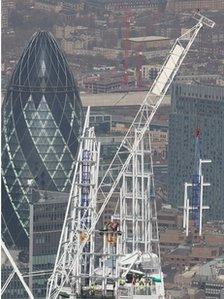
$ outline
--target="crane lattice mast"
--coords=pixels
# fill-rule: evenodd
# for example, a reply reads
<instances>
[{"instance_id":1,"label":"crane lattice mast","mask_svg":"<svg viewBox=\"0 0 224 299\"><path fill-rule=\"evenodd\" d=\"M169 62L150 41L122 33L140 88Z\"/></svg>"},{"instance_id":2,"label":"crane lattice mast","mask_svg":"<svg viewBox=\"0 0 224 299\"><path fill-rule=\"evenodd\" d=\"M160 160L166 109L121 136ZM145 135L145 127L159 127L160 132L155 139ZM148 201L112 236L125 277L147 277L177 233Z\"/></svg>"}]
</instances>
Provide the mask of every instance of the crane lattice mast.
<instances>
[{"instance_id":1,"label":"crane lattice mast","mask_svg":"<svg viewBox=\"0 0 224 299\"><path fill-rule=\"evenodd\" d=\"M192 177L192 183L185 182L184 187L184 209L183 222L183 226L186 230L186 236L190 235L189 234L189 224L190 212L191 212L195 228L198 230L199 236L203 235L202 234L203 214L203 210L208 210L210 206L204 206L203 199L204 187L210 186L210 182L204 182L204 177L202 171L202 164L212 163L210 159L201 159L200 138L200 130L197 128L195 136L195 158L194 173ZM188 191L191 187L191 202L189 198L189 193Z\"/></svg>"},{"instance_id":2,"label":"crane lattice mast","mask_svg":"<svg viewBox=\"0 0 224 299\"><path fill-rule=\"evenodd\" d=\"M158 236L158 229L156 219L157 219L155 197L154 179L150 131L148 130L145 135L145 138L141 140L138 147L133 156L129 165L123 175L122 180L122 186L120 190L119 214L113 216L113 219L118 219L120 223L120 229L122 233L121 240L121 250L122 254L128 254L135 251L148 252L156 251L159 256L159 249L153 248L153 244L157 246L159 241ZM136 130L136 139L138 134Z\"/></svg>"},{"instance_id":3,"label":"crane lattice mast","mask_svg":"<svg viewBox=\"0 0 224 299\"><path fill-rule=\"evenodd\" d=\"M94 266L95 238L94 231L89 237L88 232L94 222L95 224L96 210L96 193L98 185L98 176L100 149L100 143L96 141L95 133L93 127L89 127L89 123L90 107L88 107L83 131L80 142L79 150L70 194L61 235L53 274L49 280L47 288L47 296L51 296L55 294L55 298L59 295L58 288L63 281L63 286L67 286L69 291L74 291L80 293L80 287L82 284L83 280L88 280L87 284L91 285L91 278L93 274ZM73 268L73 261L77 258L79 262ZM72 279L71 275L67 275L68 269L72 269ZM83 248L80 250L76 251L75 248ZM85 242L84 246L81 245Z\"/></svg>"},{"instance_id":4,"label":"crane lattice mast","mask_svg":"<svg viewBox=\"0 0 224 299\"><path fill-rule=\"evenodd\" d=\"M80 231L77 229L73 232L74 240L72 248L68 249L72 252L72 257L71 262L61 277L60 281L57 281L57 273L61 271L59 262L61 258L59 253L57 257L54 270L49 282L47 292L47 298L57 298L65 284L68 283L71 278L73 270L76 268L79 262L79 253L83 251L90 237L94 232L97 224L114 191L120 187L121 179L147 130L153 118L181 65L196 37L198 33L203 26L214 27L215 23L211 20L205 17L200 14L196 14L197 24L176 40L157 77L146 96L127 133L117 151L97 190L98 194L103 198L103 204L92 222L90 227L85 232L87 236L80 245L76 241ZM129 152L128 156L125 155L123 149L126 148ZM81 220L86 218L87 211L85 211ZM136 130L138 130L137 138L135 135Z\"/></svg>"},{"instance_id":5,"label":"crane lattice mast","mask_svg":"<svg viewBox=\"0 0 224 299\"><path fill-rule=\"evenodd\" d=\"M118 216L115 214L112 218L118 220L120 224L121 238L119 239L120 243L120 253L117 273L124 278L130 273L134 274L135 271L140 269L145 276L149 277L155 275L161 279L157 291L161 298L164 298L164 292L163 275L161 270L161 266L157 215L155 191L154 177L151 141L150 131L148 130L143 138L140 142L122 178L122 186L120 192L120 207ZM136 292L132 284L129 288L131 292ZM117 280L115 285L119 294L119 284ZM136 130L135 138L137 138L139 132ZM148 294L147 289L145 289L145 293Z\"/></svg>"}]
</instances>

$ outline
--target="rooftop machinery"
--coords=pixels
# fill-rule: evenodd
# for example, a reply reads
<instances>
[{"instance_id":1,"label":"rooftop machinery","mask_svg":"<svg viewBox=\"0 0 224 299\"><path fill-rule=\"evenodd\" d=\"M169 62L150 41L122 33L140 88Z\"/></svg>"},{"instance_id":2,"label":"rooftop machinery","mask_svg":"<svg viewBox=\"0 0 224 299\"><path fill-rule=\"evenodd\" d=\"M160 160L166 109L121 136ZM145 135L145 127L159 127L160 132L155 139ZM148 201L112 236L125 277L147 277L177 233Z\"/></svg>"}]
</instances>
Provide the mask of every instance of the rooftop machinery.
<instances>
[{"instance_id":1,"label":"rooftop machinery","mask_svg":"<svg viewBox=\"0 0 224 299\"><path fill-rule=\"evenodd\" d=\"M186 236L190 235L189 234L189 225L190 211L192 212L192 216L195 228L198 229L199 236L203 235L202 234L203 215L203 211L209 209L209 207L203 205L203 195L204 187L210 186L210 183L205 183L204 178L202 172L202 165L207 163L211 163L211 160L205 160L201 159L200 136L200 131L201 130L197 129L195 135L195 149L194 174L192 177L192 183L185 182L184 187L184 205L183 226L186 230ZM191 187L191 206L190 204L190 200L188 197L188 191Z\"/></svg>"},{"instance_id":2,"label":"rooftop machinery","mask_svg":"<svg viewBox=\"0 0 224 299\"><path fill-rule=\"evenodd\" d=\"M91 268L90 258L96 254L93 248L91 250L91 240L96 232L96 227L104 210L115 191L119 191L122 187L122 180L132 160L140 149L142 140L149 129L149 126L167 91L197 35L200 30L203 26L214 27L215 23L200 14L196 14L197 24L176 40L155 81L152 85L119 148L99 185L97 183L97 179L94 175L93 180L89 187L88 205L79 204L82 194L82 190L77 180L80 169L80 162L82 165L82 152L86 149L92 153L89 163L92 168L91 175L98 173L96 167L94 171L94 165L97 165L99 158L96 154L97 143L94 136L94 131L89 136L90 130L88 127L88 117L85 124L83 135L85 142L90 139L93 142L91 147L83 148L83 138L81 141L80 149L68 205L53 273L48 282L46 298L49 299L58 298L65 287L68 286L77 292L79 286L77 274L80 268L85 266L79 258L85 254L89 256L88 267ZM124 257L120 259L120 263L125 265L124 274L128 273L134 263L143 263L145 254L152 257L152 261L156 259L152 252L141 252L139 251L133 259L125 264ZM99 210L94 209L97 197L104 200ZM136 213L137 206L133 206L133 213ZM155 296L152 298L164 298L164 296ZM84 212L79 212L79 217L76 213L81 210ZM131 255L134 253L131 248ZM94 272L90 278L94 277ZM92 240L94 248L94 240ZM132 244L136 244L135 240ZM145 250L152 250L148 248ZM72 298L72 291L70 293Z\"/></svg>"}]
</instances>

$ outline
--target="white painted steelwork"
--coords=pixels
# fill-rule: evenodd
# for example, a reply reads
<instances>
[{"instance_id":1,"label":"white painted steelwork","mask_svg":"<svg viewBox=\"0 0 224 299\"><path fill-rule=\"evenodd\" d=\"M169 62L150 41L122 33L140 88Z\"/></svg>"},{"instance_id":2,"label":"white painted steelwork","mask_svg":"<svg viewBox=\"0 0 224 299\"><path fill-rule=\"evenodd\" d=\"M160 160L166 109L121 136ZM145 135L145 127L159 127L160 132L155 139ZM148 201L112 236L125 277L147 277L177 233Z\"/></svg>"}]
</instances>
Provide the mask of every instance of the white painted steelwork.
<instances>
[{"instance_id":1,"label":"white painted steelwork","mask_svg":"<svg viewBox=\"0 0 224 299\"><path fill-rule=\"evenodd\" d=\"M202 235L203 219L203 211L209 209L209 206L204 206L203 203L203 195L204 187L209 186L210 186L210 182L204 182L204 177L202 173L202 164L207 164L213 162L210 160L206 160L200 159L199 162L199 171L200 191L200 196L199 215L199 228L198 233L200 237ZM189 234L189 225L190 215L190 211L192 211L195 209L199 209L196 207L192 207L194 206L190 205L190 200L188 196L188 192L189 188L192 188L193 184L194 183L189 183L185 182L184 187L184 198L183 217L183 228L185 228L185 232L187 237Z\"/></svg>"},{"instance_id":2,"label":"white painted steelwork","mask_svg":"<svg viewBox=\"0 0 224 299\"><path fill-rule=\"evenodd\" d=\"M119 214L113 216L113 219L117 219L120 223L121 236L120 241L120 254L117 258L119 262L117 272L119 277L126 278L127 274L131 274L140 273L148 278L152 275L158 275L162 283L158 283L159 287L156 293L160 298L164 298L164 290L163 275L161 269L158 227L155 195L154 178L152 152L150 136L150 131L148 130L143 138L140 142L126 170L123 175L122 181L122 185L120 193L120 205ZM145 295L149 293L153 293L153 286L149 286L140 292ZM118 298L120 298L120 294L119 281L117 280L115 284ZM126 289L127 294L131 292L128 288L133 288L133 284L127 284L121 289ZM136 130L135 139L138 137L139 131Z\"/></svg>"},{"instance_id":3,"label":"white painted steelwork","mask_svg":"<svg viewBox=\"0 0 224 299\"><path fill-rule=\"evenodd\" d=\"M93 126L89 128L89 122L90 108L88 107L83 131L80 143L73 180L64 222L53 273L49 279L47 289L47 298L57 298L64 287L69 287L72 293L80 294L81 290L80 288L84 280L88 280L87 284L91 284L94 266L95 238L95 232L88 236L88 231L93 223L95 223L96 211L96 194L98 183L98 174L100 150L100 144L96 140ZM73 262L77 259L79 262L75 264Z\"/></svg>"},{"instance_id":4,"label":"white painted steelwork","mask_svg":"<svg viewBox=\"0 0 224 299\"><path fill-rule=\"evenodd\" d=\"M153 118L182 63L197 35L200 29L204 26L214 27L214 22L201 15L197 15L198 20L197 24L176 40L155 81L152 85L143 102L134 120L116 153L98 188L98 195L103 199L103 203L94 220L91 222L91 226L85 232L87 236L81 244L76 240L79 233L78 227L74 227L74 232L72 234L76 239L70 241L73 242L71 259L65 273L62 274L63 279L58 285L54 278L49 281L49 285L47 293L47 298L50 299L57 298L66 283L69 283L69 279L73 274L74 269L78 268L80 254L83 250L91 237L94 233L98 222L114 191L120 189L122 178L141 141L146 133ZM58 254L53 275L61 269L57 269L60 254ZM62 256L66 256L69 252L69 248L64 247L65 254L64 252ZM81 223L86 217L87 211L85 211L81 219ZM124 153L124 148L127 149L129 154ZM63 233L62 237L59 248L61 248L61 244L63 239ZM68 216L68 211L66 214L66 220ZM135 134L137 129L137 137ZM69 205L67 209L71 209ZM64 233L65 226L63 230Z\"/></svg>"},{"instance_id":5,"label":"white painted steelwork","mask_svg":"<svg viewBox=\"0 0 224 299\"><path fill-rule=\"evenodd\" d=\"M28 295L29 299L34 299L34 297L31 291L25 281L21 273L13 259L11 255L3 241L1 239L1 247L4 253L8 259L13 269L3 286L1 290L1 296L3 295L8 286L15 274L17 275L25 290Z\"/></svg>"}]
</instances>

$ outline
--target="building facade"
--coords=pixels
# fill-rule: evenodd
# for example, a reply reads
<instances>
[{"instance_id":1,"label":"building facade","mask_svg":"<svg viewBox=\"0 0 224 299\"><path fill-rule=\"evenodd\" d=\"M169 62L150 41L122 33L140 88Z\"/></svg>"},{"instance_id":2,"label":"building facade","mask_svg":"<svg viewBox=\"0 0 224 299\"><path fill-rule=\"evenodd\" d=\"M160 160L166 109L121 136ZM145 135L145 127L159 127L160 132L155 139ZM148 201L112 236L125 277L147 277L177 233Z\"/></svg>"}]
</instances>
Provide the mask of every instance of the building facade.
<instances>
[{"instance_id":1,"label":"building facade","mask_svg":"<svg viewBox=\"0 0 224 299\"><path fill-rule=\"evenodd\" d=\"M96 0L87 0L86 3L88 6L93 7L91 6L102 8L109 10L118 9L125 9L129 8L134 9L143 9L148 8L154 10L163 8L166 6L167 0Z\"/></svg>"},{"instance_id":2,"label":"building facade","mask_svg":"<svg viewBox=\"0 0 224 299\"><path fill-rule=\"evenodd\" d=\"M7 4L7 1L3 0L1 4L2 6L1 5L2 11L1 16L2 28L4 31L7 27L8 29L8 22L9 12L9 8Z\"/></svg>"},{"instance_id":3,"label":"building facade","mask_svg":"<svg viewBox=\"0 0 224 299\"><path fill-rule=\"evenodd\" d=\"M217 258L223 254L223 246L211 245L206 244L206 246L204 245L199 244L195 245L180 245L171 251L167 254L164 260L164 265L165 263L174 265L176 269L185 269L185 267L192 267L198 264L202 264L210 261L216 258Z\"/></svg>"},{"instance_id":4,"label":"building facade","mask_svg":"<svg viewBox=\"0 0 224 299\"><path fill-rule=\"evenodd\" d=\"M180 13L184 11L197 11L198 9L201 10L220 10L224 9L224 2L221 0L168 0L167 5L167 9L171 11L176 13Z\"/></svg>"},{"instance_id":5,"label":"building facade","mask_svg":"<svg viewBox=\"0 0 224 299\"><path fill-rule=\"evenodd\" d=\"M32 211L31 216L32 220L31 223L33 234L31 239L33 252L32 257L32 265L33 271L46 271L46 274L41 276L33 277L32 286L34 297L44 299L46 292L47 281L53 271L56 255L58 249L61 232L64 220L65 213L69 197L69 193L61 192L56 192L41 190L39 191L33 190L32 195Z\"/></svg>"},{"instance_id":6,"label":"building facade","mask_svg":"<svg viewBox=\"0 0 224 299\"><path fill-rule=\"evenodd\" d=\"M83 117L82 106L77 87L73 75L69 69L68 64L52 35L46 32L37 32L33 36L24 51L16 67L9 84L2 108L2 197L3 235L7 244L15 244L20 247L28 245L29 203L29 186L30 182L38 188L44 190L68 192L70 188L73 169Z\"/></svg>"},{"instance_id":7,"label":"building facade","mask_svg":"<svg viewBox=\"0 0 224 299\"><path fill-rule=\"evenodd\" d=\"M103 76L88 78L83 82L84 89L88 92L95 94L100 93L108 93L120 90L124 84L123 74L119 74L115 75L109 76ZM128 87L132 87L135 86L135 79L133 76L129 76L128 81Z\"/></svg>"},{"instance_id":8,"label":"building facade","mask_svg":"<svg viewBox=\"0 0 224 299\"><path fill-rule=\"evenodd\" d=\"M147 52L153 50L159 50L170 47L170 40L168 37L158 36L144 36L142 37L133 37L128 39L129 43L130 43L130 47L133 52L137 51L139 48L139 46L142 52Z\"/></svg>"},{"instance_id":9,"label":"building facade","mask_svg":"<svg viewBox=\"0 0 224 299\"><path fill-rule=\"evenodd\" d=\"M224 297L224 278L223 280L224 265L223 254L222 256L200 266L193 277L192 286L198 289L203 289L207 298L212 298L223 299Z\"/></svg>"},{"instance_id":10,"label":"building facade","mask_svg":"<svg viewBox=\"0 0 224 299\"><path fill-rule=\"evenodd\" d=\"M204 194L204 204L210 206L210 210L205 212L206 219L223 219L224 199L224 187L223 183L224 171L224 113L224 88L216 86L196 85L180 83L174 83L172 90L172 98L171 103L172 109L169 121L169 137L168 160L168 200L176 207L183 206L184 190L184 182L191 182L194 171L195 141L195 130L199 127L201 134L201 159L211 159L213 162L203 167L204 180L211 183L211 187L206 187Z\"/></svg>"},{"instance_id":11,"label":"building facade","mask_svg":"<svg viewBox=\"0 0 224 299\"><path fill-rule=\"evenodd\" d=\"M20 271L24 274L30 272L42 272L37 275L25 277L27 283L32 291L35 298L44 299L46 294L47 281L53 270L56 255L58 247L66 209L69 196L69 193L61 192L56 192L41 190L37 190L33 189L31 194L30 207L30 231L32 231L32 237L30 237L30 258L27 253L24 257L25 252L11 251L14 259L19 267ZM2 299L23 299L28 297L24 288L16 275L15 274L9 286L2 295ZM13 269L9 263L5 262L2 266L2 280L4 284Z\"/></svg>"}]
</instances>

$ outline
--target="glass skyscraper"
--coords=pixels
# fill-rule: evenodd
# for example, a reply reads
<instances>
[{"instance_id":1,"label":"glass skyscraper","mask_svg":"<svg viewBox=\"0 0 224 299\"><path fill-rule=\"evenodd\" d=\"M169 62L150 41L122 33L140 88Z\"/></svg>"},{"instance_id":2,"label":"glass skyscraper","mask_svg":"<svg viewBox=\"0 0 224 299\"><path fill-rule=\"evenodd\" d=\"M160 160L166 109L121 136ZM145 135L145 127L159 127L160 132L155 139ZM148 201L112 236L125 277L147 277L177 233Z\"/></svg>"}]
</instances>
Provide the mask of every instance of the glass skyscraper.
<instances>
[{"instance_id":1,"label":"glass skyscraper","mask_svg":"<svg viewBox=\"0 0 224 299\"><path fill-rule=\"evenodd\" d=\"M29 206L29 200L30 196L29 183L32 179L36 188L44 190L69 192L71 184L72 172L78 145L78 139L82 125L83 117L82 105L76 83L65 58L53 37L50 33L41 31L34 34L25 49L18 63L8 86L7 93L3 103L2 112L2 231L5 241L9 244L15 244L20 247L26 246L28 242Z\"/></svg>"}]
</instances>

